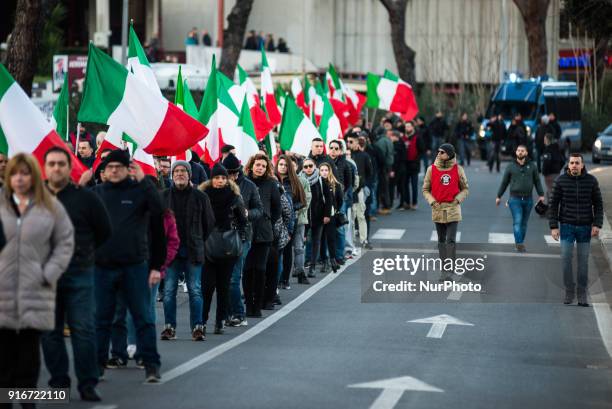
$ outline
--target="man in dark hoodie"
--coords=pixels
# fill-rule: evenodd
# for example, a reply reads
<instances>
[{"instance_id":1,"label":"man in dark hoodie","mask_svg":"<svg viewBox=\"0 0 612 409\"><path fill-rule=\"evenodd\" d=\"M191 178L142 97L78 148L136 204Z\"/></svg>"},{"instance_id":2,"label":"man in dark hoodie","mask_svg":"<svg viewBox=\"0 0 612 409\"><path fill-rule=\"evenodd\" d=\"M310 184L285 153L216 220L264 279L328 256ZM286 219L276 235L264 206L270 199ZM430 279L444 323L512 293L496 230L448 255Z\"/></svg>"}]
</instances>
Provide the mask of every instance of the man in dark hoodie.
<instances>
[{"instance_id":1,"label":"man in dark hoodie","mask_svg":"<svg viewBox=\"0 0 612 409\"><path fill-rule=\"evenodd\" d=\"M572 263L574 243L576 241L577 265L577 291L578 305L588 307L586 288L588 284L588 263L591 237L597 237L603 224L603 203L601 193L597 179L586 171L582 155L578 153L571 153L565 172L555 179L549 210L549 223L553 240L560 240L564 282L566 289L564 304L571 304L576 296L576 285L574 278Z\"/></svg>"},{"instance_id":2,"label":"man in dark hoodie","mask_svg":"<svg viewBox=\"0 0 612 409\"><path fill-rule=\"evenodd\" d=\"M519 145L516 150L515 155L515 160L510 163L505 170L500 187L499 187L496 200L496 206L499 206L502 197L507 187L510 186L510 196L508 203L513 219L513 228L516 248L518 252L525 252L526 250L524 243L528 221L533 204L532 193L535 186L538 196L538 201L544 201L544 194L537 167L528 157L528 151L526 145Z\"/></svg>"},{"instance_id":3,"label":"man in dark hoodie","mask_svg":"<svg viewBox=\"0 0 612 409\"><path fill-rule=\"evenodd\" d=\"M116 150L107 155L105 173L106 182L96 186L92 189L101 199L109 213L112 222L113 232L110 238L96 252L95 259L96 267L94 275L96 304L96 325L98 357L101 373L108 358L111 330L116 305L117 291L127 305L132 316L137 330L137 348L144 362L146 382L160 382L160 359L156 345L155 324L150 313L150 288L160 282L160 270L166 259L166 243L163 222L163 207L154 185L145 178L141 181L132 180L129 176L130 156L126 151Z\"/></svg>"},{"instance_id":4,"label":"man in dark hoodie","mask_svg":"<svg viewBox=\"0 0 612 409\"><path fill-rule=\"evenodd\" d=\"M228 326L247 326L248 324L246 317L245 305L241 293L242 271L251 246L253 231L252 223L263 216L263 209L257 186L249 179L245 177L242 171L242 166L234 154L230 153L223 161L223 165L227 170L230 180L233 180L238 186L247 211L248 223L246 229L246 239L243 243L243 250L240 257L234 266L230 280L229 299L229 313L230 317L228 321Z\"/></svg>"}]
</instances>

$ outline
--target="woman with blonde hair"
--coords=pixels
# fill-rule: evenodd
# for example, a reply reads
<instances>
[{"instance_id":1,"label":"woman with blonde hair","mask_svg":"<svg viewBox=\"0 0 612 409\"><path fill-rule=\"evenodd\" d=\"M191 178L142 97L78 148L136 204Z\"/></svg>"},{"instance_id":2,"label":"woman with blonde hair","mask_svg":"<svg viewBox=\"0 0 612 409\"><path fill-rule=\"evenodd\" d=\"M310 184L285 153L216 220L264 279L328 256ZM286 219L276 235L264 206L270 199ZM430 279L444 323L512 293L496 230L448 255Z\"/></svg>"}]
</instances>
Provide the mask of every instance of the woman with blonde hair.
<instances>
[{"instance_id":1,"label":"woman with blonde hair","mask_svg":"<svg viewBox=\"0 0 612 409\"><path fill-rule=\"evenodd\" d=\"M339 225L338 220L338 214L342 206L344 194L342 184L338 181L334 175L331 164L324 162L319 165L319 173L321 178L324 183L324 188L328 188L330 190L332 199L330 222L324 226L323 235L324 238L327 242L328 249L335 248L336 248L335 241L336 237L335 233L336 229ZM333 272L337 271L339 267L335 257L335 253L330 250L328 250L328 256Z\"/></svg>"},{"instance_id":2,"label":"woman with blonde hair","mask_svg":"<svg viewBox=\"0 0 612 409\"><path fill-rule=\"evenodd\" d=\"M49 192L44 185L39 166L35 157L21 152L10 159L6 168L3 193L0 197L0 214L7 242L5 249L0 254L0 337L3 341L3 346L0 350L0 388L36 388L40 366L40 336L42 331L53 330L55 322L56 283L68 266L72 256L74 247L73 226L63 206Z\"/></svg>"}]
</instances>

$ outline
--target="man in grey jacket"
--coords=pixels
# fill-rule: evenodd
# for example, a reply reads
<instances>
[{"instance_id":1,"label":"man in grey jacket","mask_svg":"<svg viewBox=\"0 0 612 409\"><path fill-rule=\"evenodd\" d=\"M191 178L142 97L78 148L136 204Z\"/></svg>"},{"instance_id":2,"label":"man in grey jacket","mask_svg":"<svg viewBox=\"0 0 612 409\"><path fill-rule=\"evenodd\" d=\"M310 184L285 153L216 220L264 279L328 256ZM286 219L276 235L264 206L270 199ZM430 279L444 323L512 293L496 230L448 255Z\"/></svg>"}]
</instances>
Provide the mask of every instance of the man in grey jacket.
<instances>
[{"instance_id":1,"label":"man in grey jacket","mask_svg":"<svg viewBox=\"0 0 612 409\"><path fill-rule=\"evenodd\" d=\"M380 165L378 170L379 174L378 181L379 179L379 202L381 206L379 213L383 215L387 215L391 213L391 208L393 204L390 200L389 191L389 177L393 174L392 169L394 161L394 148L391 139L394 130L390 129L383 135L379 136L377 140L374 142L374 146L379 152L384 160Z\"/></svg>"}]
</instances>

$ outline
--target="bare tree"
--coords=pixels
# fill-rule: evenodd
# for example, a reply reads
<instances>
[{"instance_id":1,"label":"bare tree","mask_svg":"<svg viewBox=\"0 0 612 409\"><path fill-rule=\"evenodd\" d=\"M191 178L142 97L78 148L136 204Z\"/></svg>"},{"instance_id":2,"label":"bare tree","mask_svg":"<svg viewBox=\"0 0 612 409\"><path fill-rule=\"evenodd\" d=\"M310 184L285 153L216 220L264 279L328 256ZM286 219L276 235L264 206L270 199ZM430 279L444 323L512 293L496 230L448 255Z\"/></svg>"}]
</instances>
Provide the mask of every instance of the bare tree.
<instances>
[{"instance_id":1,"label":"bare tree","mask_svg":"<svg viewBox=\"0 0 612 409\"><path fill-rule=\"evenodd\" d=\"M534 77L546 74L547 68L547 61L548 55L545 23L550 0L513 0L520 12L523 19L526 34L528 42L530 75Z\"/></svg>"},{"instance_id":2,"label":"bare tree","mask_svg":"<svg viewBox=\"0 0 612 409\"><path fill-rule=\"evenodd\" d=\"M244 35L254 0L237 0L227 18L228 26L224 31L223 36L223 42L220 66L218 69L230 78L234 78L234 74L242 48Z\"/></svg>"},{"instance_id":3,"label":"bare tree","mask_svg":"<svg viewBox=\"0 0 612 409\"><path fill-rule=\"evenodd\" d=\"M416 84L415 67L415 60L416 52L406 44L405 39L406 13L407 5L409 0L380 0L383 5L388 12L391 29L391 39L395 58L400 78L408 82L413 86Z\"/></svg>"},{"instance_id":4,"label":"bare tree","mask_svg":"<svg viewBox=\"0 0 612 409\"><path fill-rule=\"evenodd\" d=\"M6 64L8 70L28 95L30 95L33 81L37 66L40 49L39 51L45 21L60 0L18 0L15 12L15 23L8 42Z\"/></svg>"}]
</instances>

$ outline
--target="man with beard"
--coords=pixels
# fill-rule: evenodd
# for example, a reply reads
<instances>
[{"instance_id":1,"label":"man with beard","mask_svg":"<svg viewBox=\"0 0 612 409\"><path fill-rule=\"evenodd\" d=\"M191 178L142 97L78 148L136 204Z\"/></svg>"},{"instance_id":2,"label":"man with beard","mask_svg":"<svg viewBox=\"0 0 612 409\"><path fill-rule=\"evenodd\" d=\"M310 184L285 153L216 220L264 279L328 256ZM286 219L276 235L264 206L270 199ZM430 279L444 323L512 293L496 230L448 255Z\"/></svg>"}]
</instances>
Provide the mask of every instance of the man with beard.
<instances>
[{"instance_id":1,"label":"man with beard","mask_svg":"<svg viewBox=\"0 0 612 409\"><path fill-rule=\"evenodd\" d=\"M534 186L538 194L538 201L544 201L544 194L537 167L528 157L528 151L526 145L519 145L515 153L516 157L514 161L509 164L505 170L502 181L497 194L496 202L496 206L499 206L502 197L506 189L510 186L510 196L508 203L513 219L513 229L516 246L516 250L521 253L526 252L524 241L526 233L528 220L533 204L532 193Z\"/></svg>"}]
</instances>

